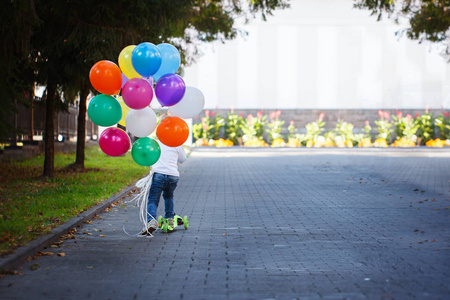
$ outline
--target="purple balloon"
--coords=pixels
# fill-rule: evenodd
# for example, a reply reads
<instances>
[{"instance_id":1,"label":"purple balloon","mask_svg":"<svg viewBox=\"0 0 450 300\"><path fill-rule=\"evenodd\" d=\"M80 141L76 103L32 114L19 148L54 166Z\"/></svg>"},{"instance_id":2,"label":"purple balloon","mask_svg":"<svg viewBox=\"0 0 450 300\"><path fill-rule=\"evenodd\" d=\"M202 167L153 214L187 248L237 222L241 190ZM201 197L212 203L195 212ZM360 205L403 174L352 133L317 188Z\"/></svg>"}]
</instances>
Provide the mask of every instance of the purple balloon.
<instances>
[{"instance_id":1,"label":"purple balloon","mask_svg":"<svg viewBox=\"0 0 450 300\"><path fill-rule=\"evenodd\" d=\"M127 106L133 109L138 110L143 109L148 106L151 102L153 97L153 91L152 86L149 82L142 78L132 78L127 81L122 90L122 96L124 101Z\"/></svg>"},{"instance_id":2,"label":"purple balloon","mask_svg":"<svg viewBox=\"0 0 450 300\"><path fill-rule=\"evenodd\" d=\"M121 87L122 89L125 84L129 79L122 73L122 85Z\"/></svg>"},{"instance_id":3,"label":"purple balloon","mask_svg":"<svg viewBox=\"0 0 450 300\"><path fill-rule=\"evenodd\" d=\"M172 106L178 103L183 98L186 88L185 83L181 77L175 74L168 74L161 77L156 84L155 89L155 94L159 102L163 106Z\"/></svg>"}]
</instances>

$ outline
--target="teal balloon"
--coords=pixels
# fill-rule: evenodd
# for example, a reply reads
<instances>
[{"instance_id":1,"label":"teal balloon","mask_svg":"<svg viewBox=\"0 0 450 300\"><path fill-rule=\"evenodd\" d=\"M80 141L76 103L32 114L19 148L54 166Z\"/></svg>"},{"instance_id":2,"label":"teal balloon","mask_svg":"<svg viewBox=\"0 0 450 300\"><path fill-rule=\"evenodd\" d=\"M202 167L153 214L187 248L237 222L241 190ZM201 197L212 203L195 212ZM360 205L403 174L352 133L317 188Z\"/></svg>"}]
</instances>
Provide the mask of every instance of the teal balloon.
<instances>
[{"instance_id":1,"label":"teal balloon","mask_svg":"<svg viewBox=\"0 0 450 300\"><path fill-rule=\"evenodd\" d=\"M148 137L144 137L135 141L132 147L131 154L134 161L138 164L142 166L151 166L159 160L161 154L161 150L159 145L157 141Z\"/></svg>"},{"instance_id":2,"label":"teal balloon","mask_svg":"<svg viewBox=\"0 0 450 300\"><path fill-rule=\"evenodd\" d=\"M90 102L88 108L88 115L94 124L101 126L111 126L117 124L121 120L122 116L122 109L119 102L113 97L108 95L101 94L94 97Z\"/></svg>"}]
</instances>

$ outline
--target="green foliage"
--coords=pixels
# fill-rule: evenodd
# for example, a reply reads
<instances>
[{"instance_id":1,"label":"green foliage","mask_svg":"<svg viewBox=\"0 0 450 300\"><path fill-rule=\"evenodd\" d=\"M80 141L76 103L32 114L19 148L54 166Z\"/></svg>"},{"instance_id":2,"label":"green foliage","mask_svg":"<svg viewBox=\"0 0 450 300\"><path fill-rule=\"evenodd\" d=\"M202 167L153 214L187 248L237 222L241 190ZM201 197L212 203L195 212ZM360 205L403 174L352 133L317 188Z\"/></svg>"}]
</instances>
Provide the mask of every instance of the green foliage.
<instances>
[{"instance_id":1,"label":"green foliage","mask_svg":"<svg viewBox=\"0 0 450 300\"><path fill-rule=\"evenodd\" d=\"M428 141L435 138L435 124L433 115L427 111L426 112L426 113L418 116L416 117L416 121L418 125L418 127L417 136L421 144L423 145Z\"/></svg>"},{"instance_id":2,"label":"green foliage","mask_svg":"<svg viewBox=\"0 0 450 300\"><path fill-rule=\"evenodd\" d=\"M271 142L277 138L282 139L283 137L281 133L284 129L283 126L285 122L286 121L279 120L279 116L281 115L281 110L277 110L279 111L273 112L270 115L270 122L267 123L268 131L267 129L269 142Z\"/></svg>"},{"instance_id":3,"label":"green foliage","mask_svg":"<svg viewBox=\"0 0 450 300\"><path fill-rule=\"evenodd\" d=\"M294 121L290 121L290 125L288 127L288 139L291 138L296 138L296 135L294 134L295 130L296 129L294 125Z\"/></svg>"},{"instance_id":4,"label":"green foliage","mask_svg":"<svg viewBox=\"0 0 450 300\"><path fill-rule=\"evenodd\" d=\"M242 127L244 123L244 118L240 115L235 114L232 110L231 112L227 114L225 122L225 139L231 140L234 144L234 145L238 145L239 143L239 139L242 138L243 134Z\"/></svg>"},{"instance_id":5,"label":"green foliage","mask_svg":"<svg viewBox=\"0 0 450 300\"><path fill-rule=\"evenodd\" d=\"M375 123L377 126L376 130L378 133L376 137L377 138L384 139L387 141L389 141L391 137L391 133L393 132L393 129L391 129L392 125L389 121L390 116L388 112L384 112L381 110L379 110L378 113L380 117L380 119L375 121Z\"/></svg>"},{"instance_id":6,"label":"green foliage","mask_svg":"<svg viewBox=\"0 0 450 300\"><path fill-rule=\"evenodd\" d=\"M59 105L64 108L67 103L77 97L78 91L87 96L90 88L88 73L93 64L100 60L110 60L116 62L119 53L126 46L147 41L154 43L168 42L176 46L181 52L182 66L191 63L199 54L198 49L202 43L217 40L223 41L237 36L238 30L235 26L235 18L257 13L270 14L274 9L288 7L286 0L243 1L199 0L188 1L178 0L92 1L86 0L47 1L41 0L29 1L19 0L6 3L2 6L0 22L2 45L0 64L4 76L0 80L0 99L4 115L10 114L16 107L14 100L19 99L25 94L31 95L30 90L36 83L47 87L46 93L47 115L52 115L46 123L46 138L47 144L44 174L50 177L53 172L45 172L53 166L53 154L51 143L54 139L53 120L54 109ZM0 135L7 132L5 117L0 119ZM85 107L79 114L85 116Z\"/></svg>"},{"instance_id":7,"label":"green foliage","mask_svg":"<svg viewBox=\"0 0 450 300\"><path fill-rule=\"evenodd\" d=\"M325 124L326 124L323 120L324 115L325 114L321 113L318 119L314 122L309 123L305 125L307 132L304 139L309 140L311 140L316 141L324 129Z\"/></svg>"},{"instance_id":8,"label":"green foliage","mask_svg":"<svg viewBox=\"0 0 450 300\"><path fill-rule=\"evenodd\" d=\"M51 179L44 180L36 179L42 172L43 155L33 158L18 162L0 162L0 187L2 191L2 200L0 204L0 221L1 243L0 250L2 255L8 253L18 246L25 244L34 238L50 232L55 227L65 222L89 208L117 193L148 173L148 168L144 168L134 163L129 152L123 157L110 157L106 155L105 155L98 146L86 149L86 171L82 173L73 173L64 168L74 160L74 154L56 154L55 161L56 175Z\"/></svg>"},{"instance_id":9,"label":"green foliage","mask_svg":"<svg viewBox=\"0 0 450 300\"><path fill-rule=\"evenodd\" d=\"M30 56L31 48L30 39L33 33L33 29L39 24L39 20L30 4L31 1L22 0L16 1L4 1L1 6L0 13L0 52L0 68L2 71L2 76L0 76L0 104L2 108L0 112L0 139L5 140L14 128L7 121L7 117L16 111L20 105L25 105L29 106L33 97L34 75L34 62Z\"/></svg>"},{"instance_id":10,"label":"green foliage","mask_svg":"<svg viewBox=\"0 0 450 300\"><path fill-rule=\"evenodd\" d=\"M447 33L450 27L449 0L423 0L419 1L403 0L356 0L355 7L361 9L367 9L372 11L372 15L377 15L379 21L384 14L398 22L400 17L409 19L409 23L410 27L406 29L406 33L407 37L413 40L428 41L435 43L442 43L446 46L445 56L450 57L450 47L447 36Z\"/></svg>"},{"instance_id":11,"label":"green foliage","mask_svg":"<svg viewBox=\"0 0 450 300\"><path fill-rule=\"evenodd\" d=\"M206 138L206 134L207 132L204 128L203 123L195 123L197 124L193 124L192 129L193 136L194 140L196 140Z\"/></svg>"},{"instance_id":12,"label":"green foliage","mask_svg":"<svg viewBox=\"0 0 450 300\"><path fill-rule=\"evenodd\" d=\"M372 139L372 137L371 133L372 127L371 128L370 123L369 121L365 121L365 125L364 129L365 135L364 133L364 138L367 138Z\"/></svg>"},{"instance_id":13,"label":"green foliage","mask_svg":"<svg viewBox=\"0 0 450 300\"><path fill-rule=\"evenodd\" d=\"M329 138L330 138L334 140L337 139L343 141L351 140L351 141L355 140L355 135L353 134L353 130L354 126L352 123L344 122L343 120L339 120L337 123L335 128L331 131L327 132L326 136L324 137Z\"/></svg>"},{"instance_id":14,"label":"green foliage","mask_svg":"<svg viewBox=\"0 0 450 300\"><path fill-rule=\"evenodd\" d=\"M247 141L251 140L252 138L256 138L263 141L264 137L265 127L267 123L266 118L267 120L267 115L263 115L262 111L257 112L257 117L255 117L251 114L248 115L244 122L242 126L242 130L244 135L243 138L244 142Z\"/></svg>"},{"instance_id":15,"label":"green foliage","mask_svg":"<svg viewBox=\"0 0 450 300\"><path fill-rule=\"evenodd\" d=\"M215 115L214 111L210 114L212 115L211 118L212 131L211 138L215 140L219 139L219 135L221 135L222 128L223 128L225 123L225 119L219 115Z\"/></svg>"},{"instance_id":16,"label":"green foliage","mask_svg":"<svg viewBox=\"0 0 450 300\"><path fill-rule=\"evenodd\" d=\"M202 123L194 124L192 129L193 131L193 136L195 140L200 139L212 139L217 140L225 123L225 119L219 115L217 115L213 112L208 111L210 110L205 110L205 117L200 118Z\"/></svg>"},{"instance_id":17,"label":"green foliage","mask_svg":"<svg viewBox=\"0 0 450 300\"><path fill-rule=\"evenodd\" d=\"M445 114L441 114L437 117L435 119L435 124L439 131L440 137L442 140L450 139L450 118L446 112Z\"/></svg>"},{"instance_id":18,"label":"green foliage","mask_svg":"<svg viewBox=\"0 0 450 300\"><path fill-rule=\"evenodd\" d=\"M398 111L397 116L393 116L393 123L395 128L396 138L398 140L402 139L400 138L405 138L415 142L417 139L416 133L419 127L419 124L413 119L411 115L408 114L405 118L400 111L399 113Z\"/></svg>"}]
</instances>

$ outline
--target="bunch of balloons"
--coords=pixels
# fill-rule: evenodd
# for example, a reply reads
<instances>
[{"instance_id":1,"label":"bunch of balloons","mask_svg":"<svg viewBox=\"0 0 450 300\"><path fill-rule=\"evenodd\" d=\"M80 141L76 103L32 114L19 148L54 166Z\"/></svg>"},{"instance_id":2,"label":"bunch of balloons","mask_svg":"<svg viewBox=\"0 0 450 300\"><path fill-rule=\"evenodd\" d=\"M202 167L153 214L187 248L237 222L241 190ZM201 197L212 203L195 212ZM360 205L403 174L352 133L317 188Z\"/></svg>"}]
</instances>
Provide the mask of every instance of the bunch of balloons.
<instances>
[{"instance_id":1,"label":"bunch of balloons","mask_svg":"<svg viewBox=\"0 0 450 300\"><path fill-rule=\"evenodd\" d=\"M175 74L180 65L180 54L174 46L164 43L157 45L147 42L136 45L131 45L126 47L120 52L118 60L119 67L111 61L103 60L98 62L91 68L89 76L92 86L100 93L91 100L88 107L88 115L92 122L100 126L112 126L103 131L99 139L99 146L105 154L112 156L120 156L124 154L131 148L131 153L134 161L141 166L150 166L157 162L160 156L161 152L158 142L148 136L156 130L156 135L160 142L170 147L176 147L185 143L189 135L189 127L183 119L191 118L203 111L204 103L204 97L200 90L186 85L182 78ZM158 126L156 114L150 106L154 96L162 107L168 107L170 116L163 119ZM128 134L123 130L114 126L117 124L125 126L127 131L139 138L132 146Z\"/></svg>"}]
</instances>

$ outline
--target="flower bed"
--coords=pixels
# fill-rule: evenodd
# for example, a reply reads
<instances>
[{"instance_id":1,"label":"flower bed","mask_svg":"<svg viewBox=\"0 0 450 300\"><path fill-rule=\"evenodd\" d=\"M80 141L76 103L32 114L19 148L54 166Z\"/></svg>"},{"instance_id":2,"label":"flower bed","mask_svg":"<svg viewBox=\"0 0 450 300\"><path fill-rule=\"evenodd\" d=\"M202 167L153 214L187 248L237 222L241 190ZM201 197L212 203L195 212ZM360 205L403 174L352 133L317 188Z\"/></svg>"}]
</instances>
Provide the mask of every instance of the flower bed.
<instances>
[{"instance_id":1,"label":"flower bed","mask_svg":"<svg viewBox=\"0 0 450 300\"><path fill-rule=\"evenodd\" d=\"M333 130L324 131L324 113L321 113L316 121L306 124L306 133L299 133L292 120L288 127L284 127L284 121L280 120L281 110L264 115L262 110L255 115L249 114L245 118L243 114L238 115L232 110L224 117L206 110L205 117L201 118L201 123L193 124L193 134L196 146L204 146L227 147L238 145L246 147L339 147L343 148L360 147L414 147L422 145L429 147L443 147L450 146L450 118L449 113L445 112L436 117L427 111L421 115L417 114L415 118L408 114L404 116L399 110L395 116L381 110L378 111L379 119L375 121L373 129L368 120L358 134L354 132L354 125L340 119Z\"/></svg>"}]
</instances>

